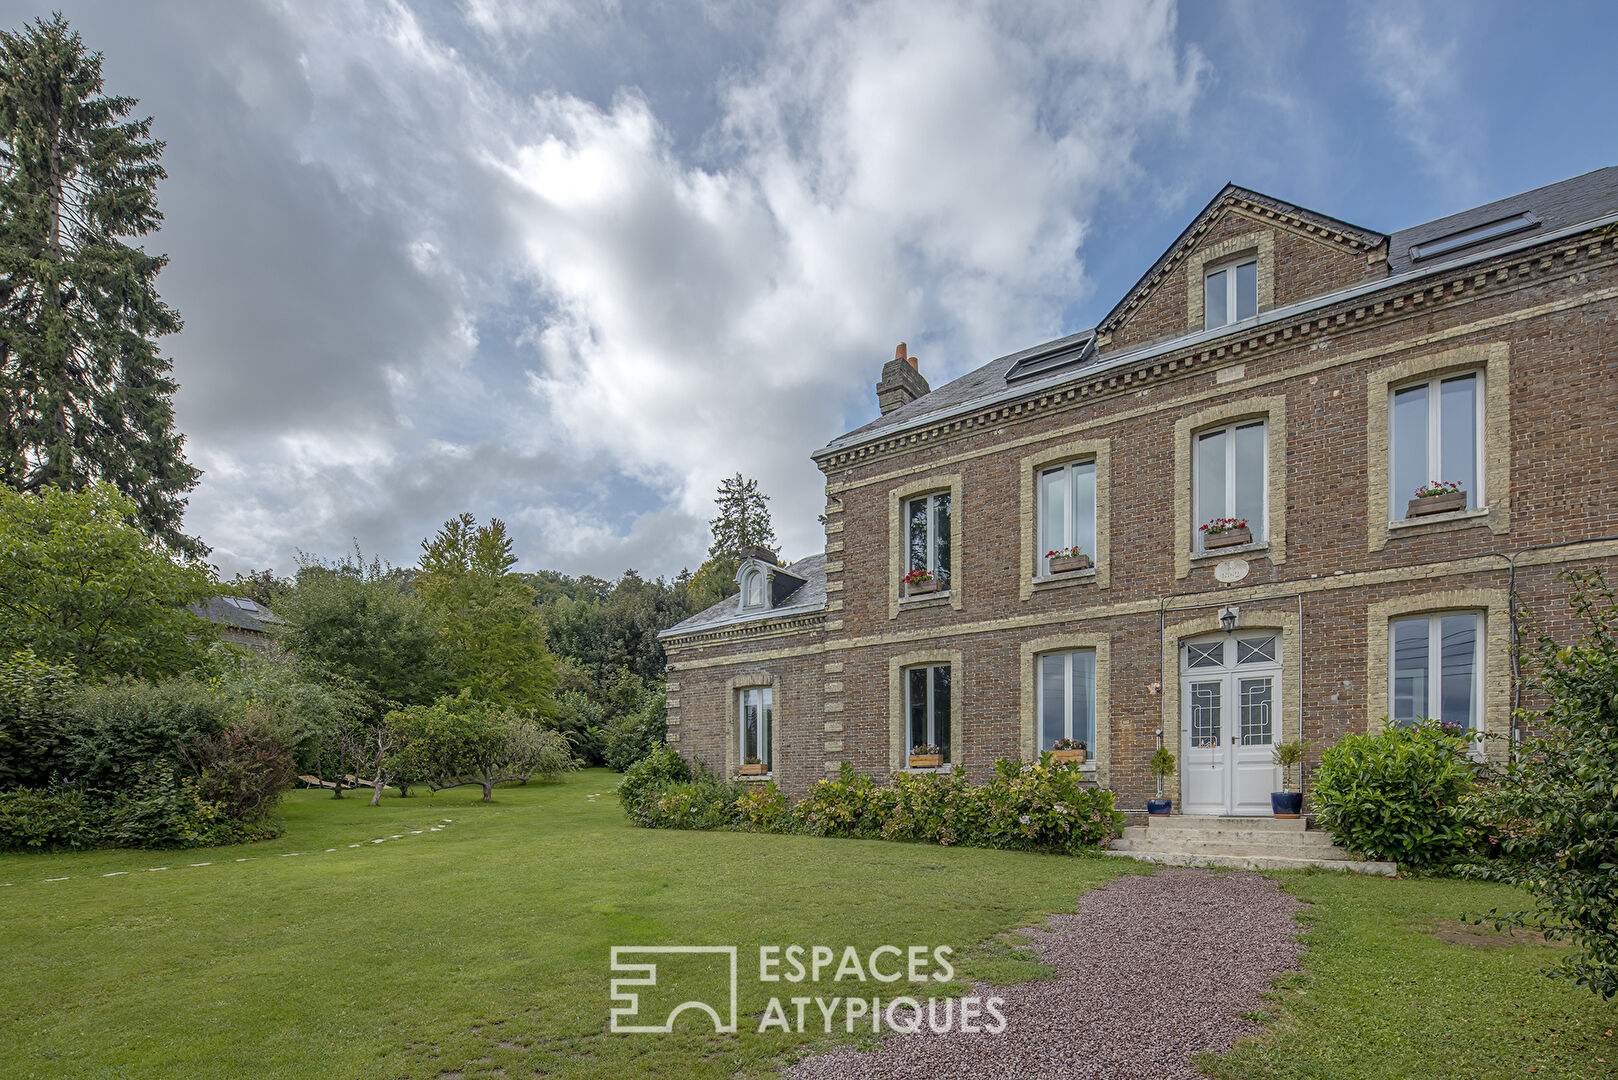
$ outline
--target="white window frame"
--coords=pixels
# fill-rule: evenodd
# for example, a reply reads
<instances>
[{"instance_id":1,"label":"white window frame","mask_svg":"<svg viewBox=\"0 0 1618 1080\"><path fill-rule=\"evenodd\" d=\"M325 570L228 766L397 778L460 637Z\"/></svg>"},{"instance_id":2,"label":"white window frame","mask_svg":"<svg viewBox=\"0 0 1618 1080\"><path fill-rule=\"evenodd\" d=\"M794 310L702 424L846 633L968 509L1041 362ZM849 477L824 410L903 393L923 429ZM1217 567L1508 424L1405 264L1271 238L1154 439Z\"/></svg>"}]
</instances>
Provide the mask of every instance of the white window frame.
<instances>
[{"instance_id":1,"label":"white window frame","mask_svg":"<svg viewBox=\"0 0 1618 1080\"><path fill-rule=\"evenodd\" d=\"M1427 471L1434 474L1423 479L1423 483L1444 479L1442 463L1442 383L1470 378L1475 380L1474 401L1474 473L1477 491L1468 492L1474 509L1486 509L1486 453L1484 444L1485 398L1485 371L1477 370L1456 372L1401 383L1389 388L1387 405L1389 521L1407 521L1406 512L1414 491L1396 492L1398 446L1395 419L1395 401L1398 394L1422 386L1427 388Z\"/></svg>"},{"instance_id":2,"label":"white window frame","mask_svg":"<svg viewBox=\"0 0 1618 1080\"><path fill-rule=\"evenodd\" d=\"M1270 430L1269 417L1252 417L1194 431L1191 437L1192 529L1194 551L1204 551L1202 525L1217 517L1238 517L1234 510L1236 467L1235 431L1254 426L1262 426L1264 437L1262 459L1263 469L1260 486L1262 497L1260 519L1257 523L1248 521L1254 544L1268 543L1270 481ZM1225 481L1226 505L1219 509L1203 507L1200 486L1202 464L1198 447L1202 438L1219 433L1225 434Z\"/></svg>"},{"instance_id":3,"label":"white window frame","mask_svg":"<svg viewBox=\"0 0 1618 1080\"><path fill-rule=\"evenodd\" d=\"M1083 553L1091 557L1093 567L1099 567L1096 531L1098 527L1098 487L1101 477L1100 467L1094 458L1083 458L1037 469L1035 481L1037 504L1034 537L1039 579L1052 578L1047 553L1051 548L1044 543L1044 525L1048 512L1045 503L1045 478L1054 473L1062 473L1065 492L1066 520L1063 524L1063 547L1079 547ZM1092 472L1090 511L1091 531L1087 537L1075 537L1075 510L1073 469L1090 465Z\"/></svg>"},{"instance_id":4,"label":"white window frame","mask_svg":"<svg viewBox=\"0 0 1618 1080\"><path fill-rule=\"evenodd\" d=\"M1237 269L1250 264L1254 267L1255 292L1254 299L1254 315L1247 318L1257 318L1257 294L1258 255L1250 255L1222 263L1206 266L1202 276L1202 287L1204 291L1204 329L1215 329L1247 320L1234 317L1238 309L1237 298ZM1226 306L1227 320L1219 324L1210 324L1206 296L1208 278L1220 273L1225 273Z\"/></svg>"},{"instance_id":5,"label":"white window frame","mask_svg":"<svg viewBox=\"0 0 1618 1080\"><path fill-rule=\"evenodd\" d=\"M746 748L746 712L749 696L756 697L760 708L761 744L759 757L765 768L765 775L773 774L773 743L774 739L773 686L758 686L737 689L737 714L738 764L745 763L748 756ZM767 713L769 720L763 719Z\"/></svg>"},{"instance_id":6,"label":"white window frame","mask_svg":"<svg viewBox=\"0 0 1618 1080\"><path fill-rule=\"evenodd\" d=\"M1035 724L1036 751L1043 751L1045 738L1044 726L1046 691L1042 665L1047 658L1060 655L1064 661L1064 679L1063 694L1065 706L1063 722L1064 738L1074 739L1074 722L1073 657L1081 652L1092 657L1092 671L1096 673L1091 679L1089 710L1092 730L1085 741L1087 751L1085 768L1092 769L1096 767L1098 732L1094 729L1099 726L1096 701L1100 659L1095 648L1057 650L1036 654L1034 658L1035 666L1036 705Z\"/></svg>"},{"instance_id":7,"label":"white window frame","mask_svg":"<svg viewBox=\"0 0 1618 1080\"><path fill-rule=\"evenodd\" d=\"M948 662L936 662L911 665L901 670L904 688L904 713L905 749L907 757L910 749L917 745L911 728L914 700L912 693L911 674L917 671L927 671L925 711L927 729L926 744L940 745L937 740L937 727L936 680L933 672L940 668L950 670L950 682L951 704L945 715L953 719L954 696L957 692L952 664ZM949 750L944 760L948 765L954 754L955 742L959 733L952 730Z\"/></svg>"},{"instance_id":8,"label":"white window frame","mask_svg":"<svg viewBox=\"0 0 1618 1080\"><path fill-rule=\"evenodd\" d=\"M950 490L946 489L908 498L900 504L904 525L903 533L905 542L902 577L916 569L910 566L912 516L911 507L917 502L925 502L927 506L926 519L926 570L936 578L938 574L938 551L940 535L938 512L942 499L951 499L951 519L958 510L954 505ZM952 565L949 580L941 583L941 587L928 597L947 595L953 582L954 569ZM952 564L956 556L952 545L951 554Z\"/></svg>"},{"instance_id":9,"label":"white window frame","mask_svg":"<svg viewBox=\"0 0 1618 1080\"><path fill-rule=\"evenodd\" d=\"M1445 617L1467 615L1474 619L1473 660L1471 706L1467 729L1471 733L1474 753L1480 753L1483 712L1486 612L1475 609L1450 609L1432 612L1395 616L1388 621L1388 688L1387 709L1388 723L1395 725L1400 723L1396 716L1397 666L1395 627L1399 623L1427 621L1428 625L1427 654L1427 710L1417 716L1422 719L1442 719L1442 621Z\"/></svg>"},{"instance_id":10,"label":"white window frame","mask_svg":"<svg viewBox=\"0 0 1618 1080\"><path fill-rule=\"evenodd\" d=\"M760 610L768 607L768 582L762 570L755 569L743 575L740 606L744 610ZM758 600L753 600L750 595L756 586L758 590Z\"/></svg>"}]
</instances>

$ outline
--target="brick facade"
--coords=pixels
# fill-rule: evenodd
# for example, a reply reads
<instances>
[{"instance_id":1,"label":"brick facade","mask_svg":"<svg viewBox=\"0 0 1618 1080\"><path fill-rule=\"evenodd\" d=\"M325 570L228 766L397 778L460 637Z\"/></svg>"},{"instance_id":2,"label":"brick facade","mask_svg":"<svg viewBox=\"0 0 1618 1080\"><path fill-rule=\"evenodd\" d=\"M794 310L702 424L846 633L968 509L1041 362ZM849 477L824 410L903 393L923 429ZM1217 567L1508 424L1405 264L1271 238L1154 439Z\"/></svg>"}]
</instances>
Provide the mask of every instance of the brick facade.
<instances>
[{"instance_id":1,"label":"brick facade","mask_svg":"<svg viewBox=\"0 0 1618 1080\"><path fill-rule=\"evenodd\" d=\"M1111 331L1097 365L1057 382L819 452L827 490L826 598L823 613L669 637L671 741L685 756L728 768L735 753L725 701L737 676L763 672L776 680L776 780L793 793L846 762L877 777L902 764L896 732L895 658L954 656L955 764L981 778L998 758L1031 756L1032 658L1061 639L1098 646L1096 776L1129 809L1140 808L1155 786L1145 769L1159 730L1179 754L1181 638L1217 630L1220 607L1238 606L1242 628L1273 628L1282 639L1281 732L1322 745L1379 723L1386 710L1388 619L1404 613L1462 609L1484 613L1482 726L1509 735L1514 695L1509 589L1554 631L1567 632L1557 572L1567 566L1613 568L1618 556L1618 318L1618 240L1596 229L1477 261L1454 273L1389 275L1385 244L1351 247L1249 211L1222 211ZM1476 370L1484 374L1485 508L1389 526L1386 466L1388 386L1430 373ZM1267 416L1270 420L1270 541L1239 552L1245 575L1226 556L1193 554L1187 450L1193 432L1214 418ZM1295 314L1188 341L1197 254L1261 231L1274 259L1273 308L1387 278L1387 284ZM1050 582L1033 578L1032 469L1077 452L1098 460L1099 570ZM955 589L950 598L900 602L897 492L953 491ZM1154 340L1168 343L1124 367L1105 363Z\"/></svg>"}]
</instances>

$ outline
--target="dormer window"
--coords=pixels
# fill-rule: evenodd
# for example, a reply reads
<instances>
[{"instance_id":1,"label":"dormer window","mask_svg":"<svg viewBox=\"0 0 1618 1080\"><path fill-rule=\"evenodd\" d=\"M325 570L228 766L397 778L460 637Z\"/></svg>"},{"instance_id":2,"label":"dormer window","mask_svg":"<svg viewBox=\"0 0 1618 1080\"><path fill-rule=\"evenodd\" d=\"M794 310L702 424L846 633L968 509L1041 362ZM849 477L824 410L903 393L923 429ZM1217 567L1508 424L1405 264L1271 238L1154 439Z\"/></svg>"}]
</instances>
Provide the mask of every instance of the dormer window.
<instances>
[{"instance_id":1,"label":"dormer window","mask_svg":"<svg viewBox=\"0 0 1618 1080\"><path fill-rule=\"evenodd\" d=\"M1257 313L1257 257L1249 257L1239 261L1227 263L1208 269L1204 277L1205 303L1205 329L1212 329L1255 317Z\"/></svg>"},{"instance_id":2,"label":"dormer window","mask_svg":"<svg viewBox=\"0 0 1618 1080\"><path fill-rule=\"evenodd\" d=\"M758 610L767 607L768 589L767 572L757 566L744 569L741 578L741 607L745 610Z\"/></svg>"}]
</instances>

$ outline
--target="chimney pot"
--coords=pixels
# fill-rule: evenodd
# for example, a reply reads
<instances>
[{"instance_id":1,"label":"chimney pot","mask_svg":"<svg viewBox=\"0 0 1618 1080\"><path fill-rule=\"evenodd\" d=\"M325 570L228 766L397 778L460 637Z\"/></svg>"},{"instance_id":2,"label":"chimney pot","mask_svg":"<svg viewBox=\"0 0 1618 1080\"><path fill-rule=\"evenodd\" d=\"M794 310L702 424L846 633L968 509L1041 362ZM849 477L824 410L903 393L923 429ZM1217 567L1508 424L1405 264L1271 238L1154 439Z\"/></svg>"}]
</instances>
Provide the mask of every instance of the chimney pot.
<instances>
[{"instance_id":1,"label":"chimney pot","mask_svg":"<svg viewBox=\"0 0 1618 1080\"><path fill-rule=\"evenodd\" d=\"M919 363L917 358L908 354L907 343L901 342L896 346L894 359L884 366L881 380L877 385L879 405L882 413L886 414L929 392L930 388L926 379L919 374Z\"/></svg>"}]
</instances>

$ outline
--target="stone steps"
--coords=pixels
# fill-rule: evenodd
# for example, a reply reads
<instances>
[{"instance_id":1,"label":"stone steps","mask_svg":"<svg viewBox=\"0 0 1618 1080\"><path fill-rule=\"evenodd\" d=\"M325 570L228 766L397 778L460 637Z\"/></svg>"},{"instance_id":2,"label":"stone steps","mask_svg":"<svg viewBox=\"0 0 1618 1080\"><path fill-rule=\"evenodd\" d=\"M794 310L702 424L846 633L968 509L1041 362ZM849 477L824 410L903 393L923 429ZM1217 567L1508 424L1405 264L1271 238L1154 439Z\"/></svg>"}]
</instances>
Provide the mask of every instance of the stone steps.
<instances>
[{"instance_id":1,"label":"stone steps","mask_svg":"<svg viewBox=\"0 0 1618 1080\"><path fill-rule=\"evenodd\" d=\"M1126 825L1120 838L1112 843L1112 854L1138 860L1177 865L1222 866L1246 869L1299 869L1308 867L1392 876L1397 872L1396 864L1358 859L1334 845L1330 834L1310 827L1306 819L1172 815L1150 818L1144 823Z\"/></svg>"}]
</instances>

